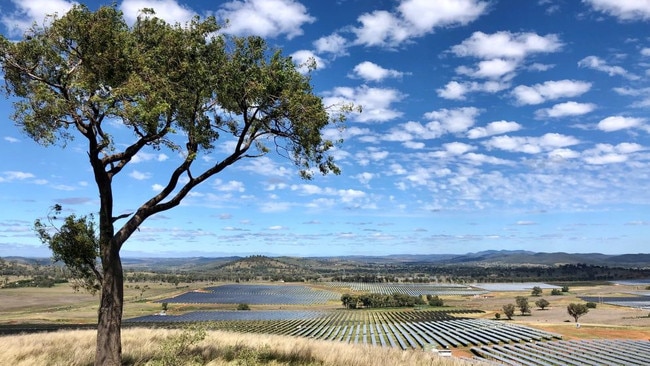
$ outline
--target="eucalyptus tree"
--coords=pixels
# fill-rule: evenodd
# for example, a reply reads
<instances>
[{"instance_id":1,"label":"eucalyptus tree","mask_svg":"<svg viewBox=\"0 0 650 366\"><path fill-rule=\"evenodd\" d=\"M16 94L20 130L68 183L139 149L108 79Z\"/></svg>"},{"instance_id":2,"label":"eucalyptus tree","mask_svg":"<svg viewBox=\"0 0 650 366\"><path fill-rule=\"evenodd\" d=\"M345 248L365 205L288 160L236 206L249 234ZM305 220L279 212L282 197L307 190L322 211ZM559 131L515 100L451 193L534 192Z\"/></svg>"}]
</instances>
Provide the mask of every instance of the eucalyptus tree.
<instances>
[{"instance_id":1,"label":"eucalyptus tree","mask_svg":"<svg viewBox=\"0 0 650 366\"><path fill-rule=\"evenodd\" d=\"M21 130L41 145L64 145L72 139L82 140L98 192L97 229L100 267L97 274L101 290L95 365L117 365L121 363L121 327L123 307L123 272L119 250L145 220L156 214L176 207L197 186L237 162L274 152L293 160L302 178L309 179L316 173L340 173L329 152L336 142L323 138L321 130L332 125L339 127L344 122L345 107L331 114L313 90L309 75L301 74L290 58L268 48L264 40L257 37L227 37L214 18L196 18L185 24L169 24L156 17L151 9L145 9L133 25L126 24L122 13L113 4L93 11L82 5L78 5L61 17L52 16L44 26L35 26L16 42L0 36L0 61L7 94L16 100L12 119ZM114 189L115 179L136 156L146 149L168 149L181 158L174 162L167 162L168 179L161 191L143 198L138 208L130 213L115 215L114 206L121 198ZM194 162L209 153L213 163L206 167ZM131 132L127 138L122 132L126 129Z\"/></svg>"}]
</instances>

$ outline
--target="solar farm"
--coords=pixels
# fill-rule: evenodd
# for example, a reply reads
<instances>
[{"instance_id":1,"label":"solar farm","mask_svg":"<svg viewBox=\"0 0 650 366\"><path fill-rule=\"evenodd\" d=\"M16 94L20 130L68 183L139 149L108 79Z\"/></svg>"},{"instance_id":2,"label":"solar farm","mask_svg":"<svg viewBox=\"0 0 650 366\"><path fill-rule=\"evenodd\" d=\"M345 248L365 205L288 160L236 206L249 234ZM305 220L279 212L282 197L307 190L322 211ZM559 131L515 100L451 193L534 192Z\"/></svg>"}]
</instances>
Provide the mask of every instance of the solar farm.
<instances>
[{"instance_id":1,"label":"solar farm","mask_svg":"<svg viewBox=\"0 0 650 366\"><path fill-rule=\"evenodd\" d=\"M349 290L389 294L398 292L412 296L428 295L458 295L470 298L488 293L487 289L460 285L327 283L315 288L308 285L278 284L230 284L210 287L157 301L172 304L234 304L275 305L275 309L243 311L229 310L204 310L168 315L148 315L124 320L125 324L162 326L196 322L209 322L208 328L245 333L274 334L380 347L390 347L406 350L460 350L481 364L504 365L610 365L615 364L646 365L650 359L650 341L644 340L564 340L562 334L542 330L512 322L481 318L482 310L431 308L345 310L340 305L341 294ZM296 305L289 310L281 310L283 305Z\"/></svg>"}]
</instances>

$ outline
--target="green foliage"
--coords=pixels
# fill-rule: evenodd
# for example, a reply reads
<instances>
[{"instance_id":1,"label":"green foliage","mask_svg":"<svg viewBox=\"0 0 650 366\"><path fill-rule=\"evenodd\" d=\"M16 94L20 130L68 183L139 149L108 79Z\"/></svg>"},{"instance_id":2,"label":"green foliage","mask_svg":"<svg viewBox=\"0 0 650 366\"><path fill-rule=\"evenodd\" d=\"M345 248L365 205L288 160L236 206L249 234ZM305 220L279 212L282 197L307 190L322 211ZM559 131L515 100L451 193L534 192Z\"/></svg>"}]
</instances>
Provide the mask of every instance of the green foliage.
<instances>
[{"instance_id":1,"label":"green foliage","mask_svg":"<svg viewBox=\"0 0 650 366\"><path fill-rule=\"evenodd\" d=\"M564 293L559 289L555 288L551 290L551 295L556 296L561 295Z\"/></svg>"},{"instance_id":2,"label":"green foliage","mask_svg":"<svg viewBox=\"0 0 650 366\"><path fill-rule=\"evenodd\" d=\"M427 296L426 294L427 301L430 306L439 307L440 307L444 306L444 302L440 297L436 295L432 295L428 294Z\"/></svg>"},{"instance_id":3,"label":"green foliage","mask_svg":"<svg viewBox=\"0 0 650 366\"><path fill-rule=\"evenodd\" d=\"M93 218L68 216L59 233L50 236L45 224L37 221L35 228L39 235L83 282L80 286L92 291L98 288L91 275L100 280L102 291L98 323L97 362L121 363L120 328L123 305L123 275L119 252L123 245L147 218L177 206L197 186L242 159L259 157L273 151L292 160L303 178L310 179L314 173L341 173L329 152L336 143L322 137L321 130L333 124L340 128L349 105L331 114L313 92L309 76L300 73L289 57L273 50L259 37L228 37L222 32L214 17L195 18L187 24L167 24L148 9L130 27L115 3L92 11L83 5L76 5L62 17L52 17L46 26L32 28L21 41L13 42L0 35L0 67L7 96L15 100L12 119L23 132L42 145L64 144L79 137L84 145L99 193L98 238L94 235ZM145 197L134 212L114 216L114 180L138 153L147 149L168 149L177 156L182 156L175 167L170 167L166 186L149 198ZM219 141L231 150L220 152L211 165L193 165L197 159L214 151ZM102 264L102 273L91 268L98 253ZM121 227L115 227L116 221L129 218Z\"/></svg>"},{"instance_id":4,"label":"green foliage","mask_svg":"<svg viewBox=\"0 0 650 366\"><path fill-rule=\"evenodd\" d=\"M203 365L204 363L200 355L193 351L197 344L204 340L207 336L206 325L197 323L185 327L180 333L171 336L163 340L160 344L160 359L152 363L155 365L165 366L188 365Z\"/></svg>"},{"instance_id":5,"label":"green foliage","mask_svg":"<svg viewBox=\"0 0 650 366\"><path fill-rule=\"evenodd\" d=\"M538 286L534 286L532 289L531 294L533 296L540 296L543 292L542 288Z\"/></svg>"},{"instance_id":6,"label":"green foliage","mask_svg":"<svg viewBox=\"0 0 650 366\"><path fill-rule=\"evenodd\" d=\"M561 290L564 293L569 292L569 287L566 285L564 285Z\"/></svg>"},{"instance_id":7,"label":"green foliage","mask_svg":"<svg viewBox=\"0 0 650 366\"><path fill-rule=\"evenodd\" d=\"M595 309L597 307L597 303L593 302L588 302L585 304L587 308L591 309Z\"/></svg>"},{"instance_id":8,"label":"green foliage","mask_svg":"<svg viewBox=\"0 0 650 366\"><path fill-rule=\"evenodd\" d=\"M569 315L573 317L576 323L577 323L579 318L589 312L589 308L584 304L570 303L567 307L567 311Z\"/></svg>"},{"instance_id":9,"label":"green foliage","mask_svg":"<svg viewBox=\"0 0 650 366\"><path fill-rule=\"evenodd\" d=\"M241 303L237 305L237 310L251 310L249 305L246 303Z\"/></svg>"},{"instance_id":10,"label":"green foliage","mask_svg":"<svg viewBox=\"0 0 650 366\"><path fill-rule=\"evenodd\" d=\"M61 214L63 208L59 205L55 205L49 215L47 224L39 219L34 222L34 229L41 241L49 247L53 254L52 259L56 262L63 262L65 266L70 272L73 281L73 287L77 290L81 288L93 294L99 290L102 276L96 266L99 248L96 232L92 215L78 218L73 214L66 217L60 227L56 227L54 223Z\"/></svg>"},{"instance_id":11,"label":"green foliage","mask_svg":"<svg viewBox=\"0 0 650 366\"><path fill-rule=\"evenodd\" d=\"M507 305L503 305L502 309L504 313L509 320L511 319L515 312L515 305L513 304L505 304Z\"/></svg>"},{"instance_id":12,"label":"green foliage","mask_svg":"<svg viewBox=\"0 0 650 366\"><path fill-rule=\"evenodd\" d=\"M495 320L500 320L501 318L501 314L498 312L497 312L494 314Z\"/></svg>"},{"instance_id":13,"label":"green foliage","mask_svg":"<svg viewBox=\"0 0 650 366\"><path fill-rule=\"evenodd\" d=\"M518 296L515 298L516 304L521 313L521 315L526 315L524 314L530 313L530 308L528 300L528 298L523 296Z\"/></svg>"},{"instance_id":14,"label":"green foliage","mask_svg":"<svg viewBox=\"0 0 650 366\"><path fill-rule=\"evenodd\" d=\"M346 294L342 294L341 301L344 306L349 309L356 309L361 307L368 308L404 307L413 307L417 305L422 305L426 304L421 296L410 296L405 294L395 293L391 295L387 295L374 293L357 295Z\"/></svg>"},{"instance_id":15,"label":"green foliage","mask_svg":"<svg viewBox=\"0 0 650 366\"><path fill-rule=\"evenodd\" d=\"M535 305L541 309L543 310L551 304L546 300L542 298L535 301Z\"/></svg>"}]
</instances>

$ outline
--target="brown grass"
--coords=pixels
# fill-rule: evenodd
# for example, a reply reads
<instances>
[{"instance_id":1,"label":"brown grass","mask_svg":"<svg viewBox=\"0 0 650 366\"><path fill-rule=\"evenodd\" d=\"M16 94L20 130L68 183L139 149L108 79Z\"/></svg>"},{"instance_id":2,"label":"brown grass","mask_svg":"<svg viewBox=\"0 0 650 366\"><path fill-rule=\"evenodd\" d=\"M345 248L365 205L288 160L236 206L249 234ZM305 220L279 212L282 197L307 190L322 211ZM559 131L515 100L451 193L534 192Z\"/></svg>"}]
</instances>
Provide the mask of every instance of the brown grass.
<instances>
[{"instance_id":1,"label":"brown grass","mask_svg":"<svg viewBox=\"0 0 650 366\"><path fill-rule=\"evenodd\" d=\"M230 365L344 365L348 366L441 365L464 365L471 364L466 360L455 358L440 358L434 354L421 351L403 351L395 349L321 341L282 336L241 334L217 331L210 331L204 340L191 349L192 355L200 357L200 364L213 366ZM43 334L35 334L1 337L3 349L0 353L0 364L16 366L38 365L55 366L85 366L91 364L94 356L94 331L77 330ZM139 328L123 330L123 355L125 363L131 365L152 365L161 364L161 345L179 334L182 330L150 329Z\"/></svg>"}]
</instances>

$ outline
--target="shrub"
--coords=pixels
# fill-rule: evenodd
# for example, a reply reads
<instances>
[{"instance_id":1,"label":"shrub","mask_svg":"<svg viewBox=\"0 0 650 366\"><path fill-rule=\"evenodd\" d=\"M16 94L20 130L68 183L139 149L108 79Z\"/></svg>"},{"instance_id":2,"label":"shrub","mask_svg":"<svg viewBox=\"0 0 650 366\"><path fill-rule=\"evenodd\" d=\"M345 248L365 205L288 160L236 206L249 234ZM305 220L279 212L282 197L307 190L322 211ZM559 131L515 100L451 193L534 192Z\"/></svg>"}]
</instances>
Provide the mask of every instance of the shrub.
<instances>
[{"instance_id":1,"label":"shrub","mask_svg":"<svg viewBox=\"0 0 650 366\"><path fill-rule=\"evenodd\" d=\"M560 289L555 288L551 290L551 295L555 296L560 295L562 295L563 290L562 292Z\"/></svg>"},{"instance_id":2,"label":"shrub","mask_svg":"<svg viewBox=\"0 0 650 366\"><path fill-rule=\"evenodd\" d=\"M595 309L597 307L597 303L593 302L587 302L586 305L587 308L591 309Z\"/></svg>"},{"instance_id":3,"label":"shrub","mask_svg":"<svg viewBox=\"0 0 650 366\"><path fill-rule=\"evenodd\" d=\"M237 305L237 310L251 310L249 305L246 303L241 303Z\"/></svg>"},{"instance_id":4,"label":"shrub","mask_svg":"<svg viewBox=\"0 0 650 366\"><path fill-rule=\"evenodd\" d=\"M207 335L205 325L194 324L184 328L179 334L173 335L163 340L160 344L160 359L155 361L154 365L170 366L181 365L202 365L203 361L200 355L193 351L197 344L205 339Z\"/></svg>"},{"instance_id":5,"label":"shrub","mask_svg":"<svg viewBox=\"0 0 650 366\"><path fill-rule=\"evenodd\" d=\"M498 312L496 312L494 316L496 320L500 320L501 316L502 315Z\"/></svg>"}]
</instances>

